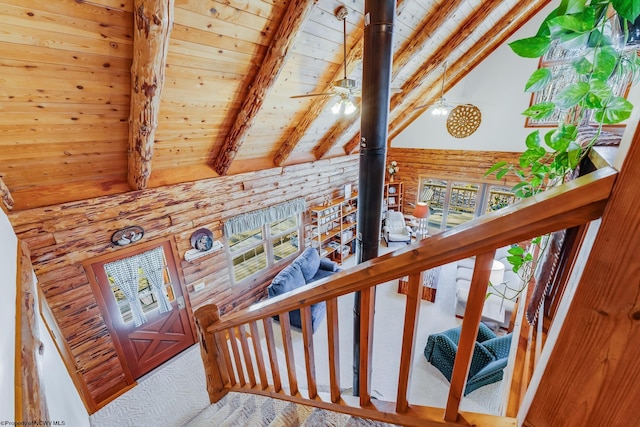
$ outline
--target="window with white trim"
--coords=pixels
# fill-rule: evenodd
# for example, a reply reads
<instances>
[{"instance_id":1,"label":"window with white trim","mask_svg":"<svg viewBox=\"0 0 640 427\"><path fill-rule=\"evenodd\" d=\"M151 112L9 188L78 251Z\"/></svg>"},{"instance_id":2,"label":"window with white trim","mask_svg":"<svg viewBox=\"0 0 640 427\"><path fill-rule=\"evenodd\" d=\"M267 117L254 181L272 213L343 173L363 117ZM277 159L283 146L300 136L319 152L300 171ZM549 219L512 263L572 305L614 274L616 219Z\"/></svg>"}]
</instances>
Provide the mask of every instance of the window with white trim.
<instances>
[{"instance_id":1,"label":"window with white trim","mask_svg":"<svg viewBox=\"0 0 640 427\"><path fill-rule=\"evenodd\" d=\"M276 264L290 260L300 253L300 238L302 231L302 219L301 215L304 208L304 200L299 199L263 210L251 212L231 219L225 223L225 234L229 256L230 272L233 283L238 284L256 277Z\"/></svg>"}]
</instances>

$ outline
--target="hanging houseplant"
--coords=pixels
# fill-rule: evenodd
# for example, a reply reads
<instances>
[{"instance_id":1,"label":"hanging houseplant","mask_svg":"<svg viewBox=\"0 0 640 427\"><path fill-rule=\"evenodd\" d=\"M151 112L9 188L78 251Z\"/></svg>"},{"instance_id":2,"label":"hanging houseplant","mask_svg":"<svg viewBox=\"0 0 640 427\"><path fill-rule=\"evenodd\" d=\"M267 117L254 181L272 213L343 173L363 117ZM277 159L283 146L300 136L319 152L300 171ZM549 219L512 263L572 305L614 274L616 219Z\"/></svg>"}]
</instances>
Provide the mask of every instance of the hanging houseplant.
<instances>
[{"instance_id":1,"label":"hanging houseplant","mask_svg":"<svg viewBox=\"0 0 640 427\"><path fill-rule=\"evenodd\" d=\"M597 140L604 125L618 124L630 117L633 106L627 99L616 94L614 89L624 78L631 84L637 83L640 72L640 63L633 37L629 30L640 14L640 4L636 1L605 1L563 0L558 7L546 17L535 36L514 41L508 45L517 55L527 58L540 58L554 47L580 51L571 61L572 69L576 75L574 81L561 88L551 100L533 105L523 112L524 116L534 119L545 119L560 109L561 115L557 126L542 135L537 129L528 135L525 142L526 149L519 158L518 165L499 161L487 171L486 175L494 174L499 181L509 174L514 174L519 181L512 189L518 198L526 198L562 182L577 166ZM525 92L537 92L545 90L555 78L550 68L542 67L532 73L525 86ZM525 270L530 274L535 268L535 259L520 247L513 246L509 260L515 272ZM597 131L587 144L579 145L576 141L580 127L588 122L595 123ZM540 237L532 242L539 243Z\"/></svg>"}]
</instances>

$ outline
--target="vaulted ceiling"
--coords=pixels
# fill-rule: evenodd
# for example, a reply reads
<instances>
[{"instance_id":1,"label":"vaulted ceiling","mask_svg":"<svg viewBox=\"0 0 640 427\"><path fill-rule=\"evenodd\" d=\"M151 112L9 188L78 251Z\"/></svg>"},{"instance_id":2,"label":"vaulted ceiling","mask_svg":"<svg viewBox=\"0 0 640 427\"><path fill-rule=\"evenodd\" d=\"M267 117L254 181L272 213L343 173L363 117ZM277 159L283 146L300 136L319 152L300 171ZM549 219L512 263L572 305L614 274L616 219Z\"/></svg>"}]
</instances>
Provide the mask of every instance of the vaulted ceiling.
<instances>
[{"instance_id":1,"label":"vaulted ceiling","mask_svg":"<svg viewBox=\"0 0 640 427\"><path fill-rule=\"evenodd\" d=\"M165 185L300 163L350 154L358 150L359 115L346 116L332 114L331 106L340 98L336 95L290 98L296 95L333 92L332 83L343 77L343 24L334 14L341 5L347 7L346 68L349 78L361 82L365 0L92 0L57 0L53 2L30 0L0 0L0 198L16 210ZM390 96L389 137L393 138L424 111L415 107L433 102L440 94L442 63L448 61L446 89L450 88L550 0L519 1L473 0L397 0L393 42L392 87L401 89Z\"/></svg>"}]
</instances>

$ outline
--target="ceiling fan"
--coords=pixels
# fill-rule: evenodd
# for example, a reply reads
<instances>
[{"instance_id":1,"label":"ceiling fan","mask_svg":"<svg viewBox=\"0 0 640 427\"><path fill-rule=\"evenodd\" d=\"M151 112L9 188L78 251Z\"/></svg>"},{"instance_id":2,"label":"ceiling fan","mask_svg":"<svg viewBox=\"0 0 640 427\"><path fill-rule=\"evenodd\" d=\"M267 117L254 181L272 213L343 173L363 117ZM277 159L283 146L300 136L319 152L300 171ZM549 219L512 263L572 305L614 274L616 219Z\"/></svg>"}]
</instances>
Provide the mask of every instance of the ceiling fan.
<instances>
[{"instance_id":1,"label":"ceiling fan","mask_svg":"<svg viewBox=\"0 0 640 427\"><path fill-rule=\"evenodd\" d=\"M440 97L434 103L422 105L414 108L416 110L434 107L431 113L436 116L444 116L448 115L453 108L458 105L465 105L465 104L453 102L449 102L444 96L444 89L446 77L447 61L445 60L442 64L443 71L442 75L441 92Z\"/></svg>"},{"instance_id":2,"label":"ceiling fan","mask_svg":"<svg viewBox=\"0 0 640 427\"><path fill-rule=\"evenodd\" d=\"M343 57L344 77L333 82L333 92L316 93L292 96L289 98L298 98L320 96L331 96L337 94L340 96L340 100L332 107L332 112L335 114L342 112L347 115L353 114L357 108L351 97L362 95L356 80L347 77L347 64L346 60L347 56L346 39L346 19L348 12L347 7L341 6L335 10L336 19L343 22Z\"/></svg>"}]
</instances>

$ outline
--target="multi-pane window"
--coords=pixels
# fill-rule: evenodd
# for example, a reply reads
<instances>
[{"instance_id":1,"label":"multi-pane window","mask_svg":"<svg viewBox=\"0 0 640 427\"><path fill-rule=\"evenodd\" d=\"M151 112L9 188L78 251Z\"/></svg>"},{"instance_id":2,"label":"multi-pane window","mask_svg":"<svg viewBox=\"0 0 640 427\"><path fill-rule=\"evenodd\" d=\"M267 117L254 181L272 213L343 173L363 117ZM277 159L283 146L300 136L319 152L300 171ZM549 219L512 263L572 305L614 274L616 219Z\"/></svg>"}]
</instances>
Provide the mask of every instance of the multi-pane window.
<instances>
[{"instance_id":1,"label":"multi-pane window","mask_svg":"<svg viewBox=\"0 0 640 427\"><path fill-rule=\"evenodd\" d=\"M273 221L253 230L233 234L227 238L231 261L233 281L237 283L254 276L281 261L291 257L299 252L299 238L301 230L301 224L300 213L281 220Z\"/></svg>"},{"instance_id":2,"label":"multi-pane window","mask_svg":"<svg viewBox=\"0 0 640 427\"><path fill-rule=\"evenodd\" d=\"M435 231L444 230L466 222L474 218L506 206L516 201L515 197L508 187L504 187L488 184L463 182L459 180L448 180L428 178L422 178L419 186L418 201L429 203L430 213L428 219L428 226L430 230Z\"/></svg>"}]
</instances>

